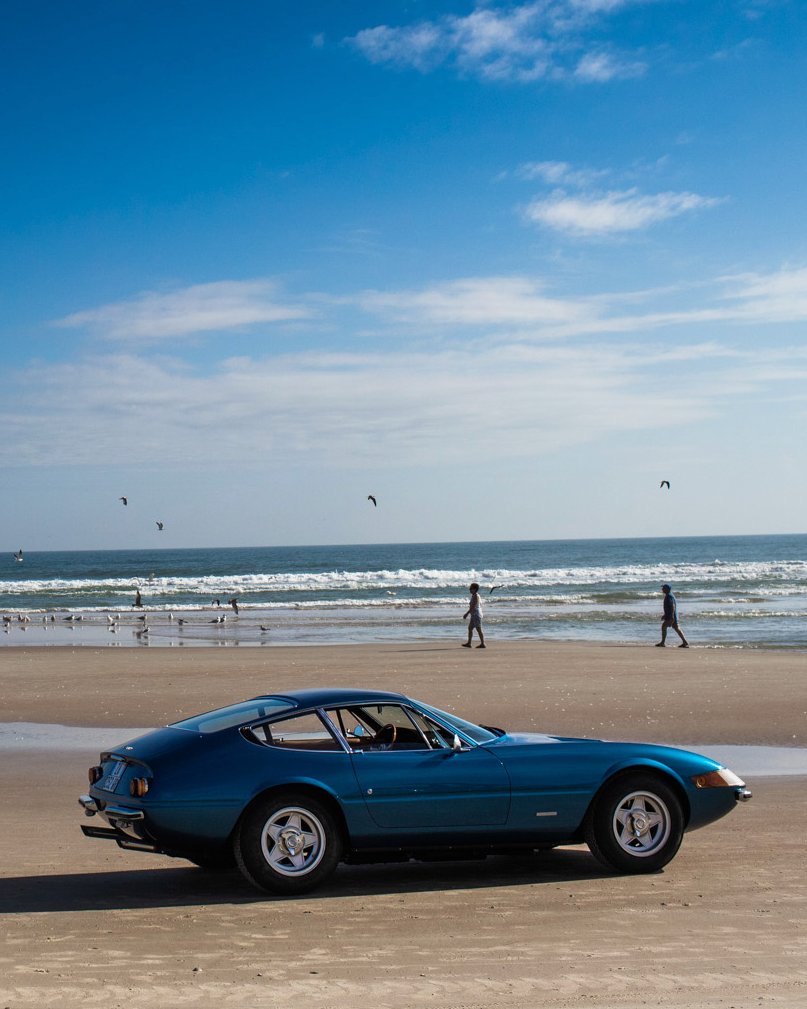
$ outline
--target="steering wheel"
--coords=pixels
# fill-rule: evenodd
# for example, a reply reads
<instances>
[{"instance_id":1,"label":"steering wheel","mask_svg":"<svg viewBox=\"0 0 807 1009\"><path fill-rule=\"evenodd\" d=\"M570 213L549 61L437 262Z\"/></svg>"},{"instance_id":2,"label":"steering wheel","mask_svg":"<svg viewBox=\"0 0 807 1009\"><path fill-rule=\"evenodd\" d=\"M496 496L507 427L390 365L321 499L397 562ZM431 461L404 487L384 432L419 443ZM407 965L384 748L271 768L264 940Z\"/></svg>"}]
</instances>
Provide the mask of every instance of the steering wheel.
<instances>
[{"instance_id":1,"label":"steering wheel","mask_svg":"<svg viewBox=\"0 0 807 1009\"><path fill-rule=\"evenodd\" d=\"M392 723L386 723L380 727L373 737L373 745L391 747L396 742L397 736L397 727Z\"/></svg>"}]
</instances>

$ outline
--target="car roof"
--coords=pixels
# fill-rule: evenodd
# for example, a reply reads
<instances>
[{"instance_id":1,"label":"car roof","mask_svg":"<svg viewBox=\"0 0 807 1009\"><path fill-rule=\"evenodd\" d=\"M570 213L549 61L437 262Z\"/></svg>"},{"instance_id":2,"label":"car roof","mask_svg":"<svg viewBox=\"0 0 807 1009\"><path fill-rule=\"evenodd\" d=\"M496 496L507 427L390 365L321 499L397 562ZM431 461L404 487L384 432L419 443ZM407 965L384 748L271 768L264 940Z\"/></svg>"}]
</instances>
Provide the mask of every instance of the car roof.
<instances>
[{"instance_id":1,"label":"car roof","mask_svg":"<svg viewBox=\"0 0 807 1009\"><path fill-rule=\"evenodd\" d=\"M352 688L315 688L261 695L253 700L272 698L276 698L284 700L299 708L306 708L325 707L334 705L390 702L397 703L409 701L407 697L399 693L375 690L364 690Z\"/></svg>"}]
</instances>

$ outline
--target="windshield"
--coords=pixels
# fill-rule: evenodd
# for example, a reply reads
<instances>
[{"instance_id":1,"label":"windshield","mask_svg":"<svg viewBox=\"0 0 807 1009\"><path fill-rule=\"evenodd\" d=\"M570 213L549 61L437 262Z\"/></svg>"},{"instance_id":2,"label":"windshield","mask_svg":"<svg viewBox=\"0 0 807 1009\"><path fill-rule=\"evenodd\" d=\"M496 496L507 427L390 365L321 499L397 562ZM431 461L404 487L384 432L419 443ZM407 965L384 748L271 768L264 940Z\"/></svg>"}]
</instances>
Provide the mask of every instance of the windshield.
<instances>
[{"instance_id":1,"label":"windshield","mask_svg":"<svg viewBox=\"0 0 807 1009\"><path fill-rule=\"evenodd\" d=\"M448 713L434 707L417 702L423 712L434 714L438 719L443 721L477 743L483 743L495 740L497 736L481 726L469 722L453 714Z\"/></svg>"},{"instance_id":2,"label":"windshield","mask_svg":"<svg viewBox=\"0 0 807 1009\"><path fill-rule=\"evenodd\" d=\"M275 715L284 710L291 710L295 707L288 700L281 698L260 698L231 705L172 723L171 727L203 733L212 733Z\"/></svg>"}]
</instances>

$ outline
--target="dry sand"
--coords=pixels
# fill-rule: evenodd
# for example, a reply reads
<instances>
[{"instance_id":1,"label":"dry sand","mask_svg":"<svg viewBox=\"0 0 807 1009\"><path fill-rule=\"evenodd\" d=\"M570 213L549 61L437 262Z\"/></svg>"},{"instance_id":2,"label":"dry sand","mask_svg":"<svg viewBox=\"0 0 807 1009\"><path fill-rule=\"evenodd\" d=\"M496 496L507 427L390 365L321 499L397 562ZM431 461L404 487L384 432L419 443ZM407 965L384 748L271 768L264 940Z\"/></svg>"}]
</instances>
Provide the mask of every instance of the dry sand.
<instances>
[{"instance_id":1,"label":"dry sand","mask_svg":"<svg viewBox=\"0 0 807 1009\"><path fill-rule=\"evenodd\" d=\"M620 1009L654 1006L698 1009L807 1006L807 778L751 778L755 798L722 821L687 836L677 858L660 875L632 877L609 876L582 847L561 849L528 859L497 858L475 863L341 867L326 888L302 899L277 899L258 895L235 874L210 875L175 860L131 852L82 837L76 796L86 788L86 768L97 757L97 747L84 753L5 753L0 766L2 877L0 881L0 1007L255 1007L433 1006L454 1009L522 1007ZM798 653L492 642L485 652L437 645L191 650L17 648L0 651L0 720L101 726L150 725L261 692L325 684L395 688L476 719L512 728L695 744L721 742L807 746L807 657Z\"/></svg>"}]
</instances>

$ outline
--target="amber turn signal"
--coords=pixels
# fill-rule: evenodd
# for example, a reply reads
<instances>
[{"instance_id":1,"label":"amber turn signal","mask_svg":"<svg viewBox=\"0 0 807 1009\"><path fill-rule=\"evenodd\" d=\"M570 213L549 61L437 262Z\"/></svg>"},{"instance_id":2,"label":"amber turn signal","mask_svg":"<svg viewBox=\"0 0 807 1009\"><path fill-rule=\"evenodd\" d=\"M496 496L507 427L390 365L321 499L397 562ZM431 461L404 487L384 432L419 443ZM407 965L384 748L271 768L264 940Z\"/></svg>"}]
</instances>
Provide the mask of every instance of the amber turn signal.
<instances>
[{"instance_id":1,"label":"amber turn signal","mask_svg":"<svg viewBox=\"0 0 807 1009\"><path fill-rule=\"evenodd\" d=\"M149 780L145 778L133 778L130 782L130 792L133 797L142 797L149 791Z\"/></svg>"}]
</instances>

